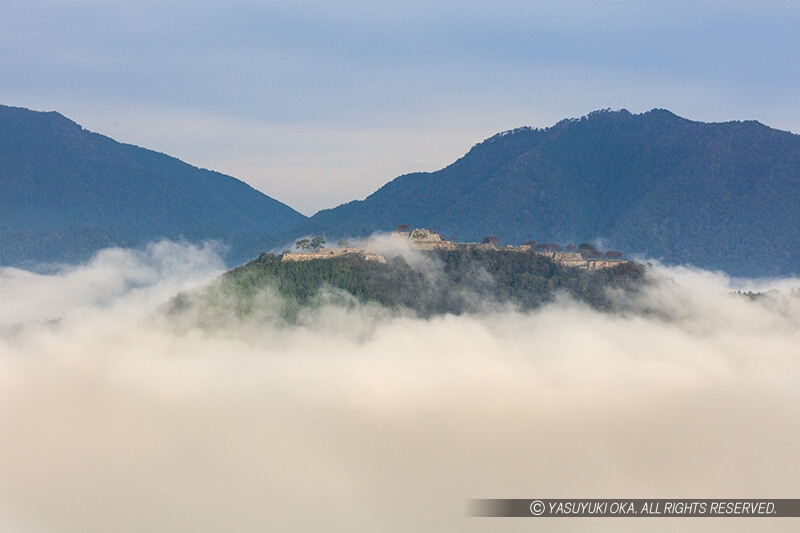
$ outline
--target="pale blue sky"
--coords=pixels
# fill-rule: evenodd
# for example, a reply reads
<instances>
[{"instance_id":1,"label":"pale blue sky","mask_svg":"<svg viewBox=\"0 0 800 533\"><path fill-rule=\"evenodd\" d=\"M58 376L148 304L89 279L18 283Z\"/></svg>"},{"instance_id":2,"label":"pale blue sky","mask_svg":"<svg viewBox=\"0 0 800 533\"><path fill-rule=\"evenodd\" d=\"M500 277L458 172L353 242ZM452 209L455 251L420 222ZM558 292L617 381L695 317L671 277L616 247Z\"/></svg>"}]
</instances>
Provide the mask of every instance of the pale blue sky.
<instances>
[{"instance_id":1,"label":"pale blue sky","mask_svg":"<svg viewBox=\"0 0 800 533\"><path fill-rule=\"evenodd\" d=\"M499 131L525 125L542 127L601 108L626 108L635 113L661 106L690 119L712 121L755 119L777 128L800 132L800 6L799 2L687 1L542 2L513 0L478 3L430 1L267 2L238 0L195 2L55 0L13 0L0 3L0 103L60 112L91 130L179 157L190 163L231 174L306 214L365 196L400 173L440 168L458 158L475 143Z\"/></svg>"}]
</instances>

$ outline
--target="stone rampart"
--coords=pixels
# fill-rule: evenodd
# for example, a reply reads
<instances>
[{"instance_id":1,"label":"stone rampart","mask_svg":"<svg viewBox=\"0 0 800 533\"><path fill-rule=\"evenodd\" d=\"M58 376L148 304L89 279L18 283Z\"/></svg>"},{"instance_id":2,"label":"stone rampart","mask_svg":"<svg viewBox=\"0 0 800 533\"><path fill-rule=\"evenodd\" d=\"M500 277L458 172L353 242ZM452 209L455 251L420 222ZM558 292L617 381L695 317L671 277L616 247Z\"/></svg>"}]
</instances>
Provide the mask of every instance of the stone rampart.
<instances>
[{"instance_id":1,"label":"stone rampart","mask_svg":"<svg viewBox=\"0 0 800 533\"><path fill-rule=\"evenodd\" d=\"M282 257L282 262L292 262L307 261L340 257L347 255L357 255L369 261L374 261L382 263L386 263L385 257L371 249L345 248L331 248L322 250L315 252L301 252L284 254Z\"/></svg>"},{"instance_id":2,"label":"stone rampart","mask_svg":"<svg viewBox=\"0 0 800 533\"><path fill-rule=\"evenodd\" d=\"M627 261L623 260L593 259L595 260L587 260L587 270L601 269L608 268L612 268L617 266L621 264L627 263Z\"/></svg>"},{"instance_id":3,"label":"stone rampart","mask_svg":"<svg viewBox=\"0 0 800 533\"><path fill-rule=\"evenodd\" d=\"M546 257L556 263L563 266L593 270L614 267L628 261L622 260L600 259L586 259L578 252L544 251L533 251L529 245L516 246L506 245L499 249L494 243L460 243L448 241L443 241L439 235L423 229L416 229L411 232L395 232L389 235L393 239L401 239L407 241L413 248L424 251L450 251L459 250L504 251L524 253L531 253ZM345 255L358 255L368 260L386 263L385 257L373 250L348 247L346 248L329 248L314 252L301 252L284 254L282 258L283 262L298 261L307 261L319 259L328 259Z\"/></svg>"}]
</instances>

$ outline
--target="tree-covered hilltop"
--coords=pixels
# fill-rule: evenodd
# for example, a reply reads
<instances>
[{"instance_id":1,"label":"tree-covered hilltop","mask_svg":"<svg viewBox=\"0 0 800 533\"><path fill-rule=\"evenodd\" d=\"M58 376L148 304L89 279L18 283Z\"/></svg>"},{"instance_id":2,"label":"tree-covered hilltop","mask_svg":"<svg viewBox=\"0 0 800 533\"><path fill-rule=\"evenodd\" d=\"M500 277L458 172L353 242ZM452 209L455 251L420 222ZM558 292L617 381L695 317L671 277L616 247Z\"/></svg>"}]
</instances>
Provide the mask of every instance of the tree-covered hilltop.
<instances>
[{"instance_id":1,"label":"tree-covered hilltop","mask_svg":"<svg viewBox=\"0 0 800 533\"><path fill-rule=\"evenodd\" d=\"M644 266L625 261L612 268L589 270L562 266L543 256L529 251L460 249L425 252L408 262L403 256L387 257L385 263L368 259L358 254L346 254L331 258L302 261L283 261L281 256L263 253L256 259L223 275L213 284L197 291L179 294L166 307L169 314L192 313L206 323L216 316L246 316L265 313L293 320L302 308L316 305L338 295L342 302L353 301L377 303L393 311L409 311L423 317L449 313L457 314L481 311L499 305L511 305L524 310L533 309L554 300L560 292L600 310L613 311L618 309L619 293L632 294L645 283Z\"/></svg>"}]
</instances>

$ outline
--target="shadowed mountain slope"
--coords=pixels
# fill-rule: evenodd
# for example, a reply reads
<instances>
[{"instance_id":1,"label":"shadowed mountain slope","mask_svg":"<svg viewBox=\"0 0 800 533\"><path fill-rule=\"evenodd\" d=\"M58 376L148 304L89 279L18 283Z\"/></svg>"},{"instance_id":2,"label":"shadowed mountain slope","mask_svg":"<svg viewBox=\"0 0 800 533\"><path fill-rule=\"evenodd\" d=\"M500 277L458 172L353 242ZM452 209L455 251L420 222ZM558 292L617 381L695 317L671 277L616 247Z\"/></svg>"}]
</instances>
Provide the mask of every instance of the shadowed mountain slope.
<instances>
[{"instance_id":1,"label":"shadowed mountain slope","mask_svg":"<svg viewBox=\"0 0 800 533\"><path fill-rule=\"evenodd\" d=\"M20 264L52 260L77 260L97 249L110 245L132 245L162 237L196 239L215 238L233 243L281 233L303 221L303 215L232 177L192 166L163 154L119 142L84 129L56 112L38 112L0 105L0 264Z\"/></svg>"},{"instance_id":2,"label":"shadowed mountain slope","mask_svg":"<svg viewBox=\"0 0 800 533\"><path fill-rule=\"evenodd\" d=\"M800 135L772 129L757 122L700 123L684 119L662 109L636 115L623 111L597 111L583 118L566 120L546 129L523 128L499 134L473 147L464 157L438 172L401 175L362 201L355 201L316 214L294 233L324 233L329 239L390 230L400 223L429 228L464 241L475 241L492 234L511 244L527 241L570 243L601 241L604 245L672 263L688 263L740 275L786 275L800 272L800 209Z\"/></svg>"}]
</instances>

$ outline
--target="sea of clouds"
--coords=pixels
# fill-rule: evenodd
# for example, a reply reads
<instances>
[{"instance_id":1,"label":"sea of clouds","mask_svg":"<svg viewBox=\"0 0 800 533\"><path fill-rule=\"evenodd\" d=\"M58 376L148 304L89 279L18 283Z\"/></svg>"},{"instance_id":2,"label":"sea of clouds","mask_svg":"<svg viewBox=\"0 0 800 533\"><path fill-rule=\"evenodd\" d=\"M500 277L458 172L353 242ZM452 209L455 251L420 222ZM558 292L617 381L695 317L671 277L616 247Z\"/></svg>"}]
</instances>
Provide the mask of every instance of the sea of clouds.
<instances>
[{"instance_id":1,"label":"sea of clouds","mask_svg":"<svg viewBox=\"0 0 800 533\"><path fill-rule=\"evenodd\" d=\"M792 292L800 280L733 280L717 273L656 266L650 274L656 280L621 314L603 314L563 298L529 314L490 307L485 313L420 319L367 305L321 305L291 325L270 318L217 328L177 325L157 311L175 293L207 284L224 270L215 248L163 242L141 250L105 250L81 267L66 267L43 274L0 268L0 531L27 532L380 531L632 531L797 529L798 519L513 519L468 517L467 498L791 498L800 495L800 296ZM757 300L730 294L735 289L763 289L779 289Z\"/></svg>"}]
</instances>

